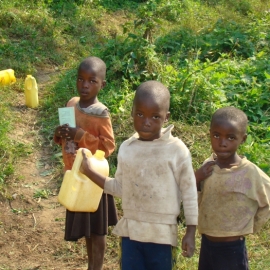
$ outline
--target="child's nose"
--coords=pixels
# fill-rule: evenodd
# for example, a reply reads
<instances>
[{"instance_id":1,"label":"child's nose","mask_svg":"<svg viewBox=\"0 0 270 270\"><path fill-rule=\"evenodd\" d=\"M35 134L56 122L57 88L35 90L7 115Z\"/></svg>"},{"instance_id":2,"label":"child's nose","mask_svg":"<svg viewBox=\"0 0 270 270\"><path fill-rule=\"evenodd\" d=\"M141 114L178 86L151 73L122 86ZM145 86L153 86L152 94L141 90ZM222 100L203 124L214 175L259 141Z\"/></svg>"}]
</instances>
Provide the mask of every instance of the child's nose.
<instances>
[{"instance_id":1,"label":"child's nose","mask_svg":"<svg viewBox=\"0 0 270 270\"><path fill-rule=\"evenodd\" d=\"M151 123L149 118L145 118L144 125L147 126L151 126Z\"/></svg>"},{"instance_id":2,"label":"child's nose","mask_svg":"<svg viewBox=\"0 0 270 270\"><path fill-rule=\"evenodd\" d=\"M220 142L219 140L220 146L225 147L226 147L227 143L226 145L226 139L224 138L220 138Z\"/></svg>"},{"instance_id":3,"label":"child's nose","mask_svg":"<svg viewBox=\"0 0 270 270\"><path fill-rule=\"evenodd\" d=\"M83 80L83 88L88 88L89 86L89 84L86 79L84 82Z\"/></svg>"}]
</instances>

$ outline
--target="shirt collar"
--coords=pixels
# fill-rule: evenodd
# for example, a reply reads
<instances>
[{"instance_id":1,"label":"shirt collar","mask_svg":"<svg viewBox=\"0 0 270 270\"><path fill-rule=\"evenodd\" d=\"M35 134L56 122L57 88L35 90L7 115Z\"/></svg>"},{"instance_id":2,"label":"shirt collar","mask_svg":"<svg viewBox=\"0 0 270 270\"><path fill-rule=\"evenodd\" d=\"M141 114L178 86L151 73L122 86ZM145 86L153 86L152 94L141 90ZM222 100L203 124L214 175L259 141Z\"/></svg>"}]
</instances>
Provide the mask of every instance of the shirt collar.
<instances>
[{"instance_id":1,"label":"shirt collar","mask_svg":"<svg viewBox=\"0 0 270 270\"><path fill-rule=\"evenodd\" d=\"M163 128L161 129L161 133L162 133L160 138L154 140L154 141L163 140L168 140L171 136L171 132L174 127L174 125L172 124L168 126L169 127ZM130 137L127 141L127 144L130 145L133 141L138 140L139 136L137 132L135 134Z\"/></svg>"}]
</instances>

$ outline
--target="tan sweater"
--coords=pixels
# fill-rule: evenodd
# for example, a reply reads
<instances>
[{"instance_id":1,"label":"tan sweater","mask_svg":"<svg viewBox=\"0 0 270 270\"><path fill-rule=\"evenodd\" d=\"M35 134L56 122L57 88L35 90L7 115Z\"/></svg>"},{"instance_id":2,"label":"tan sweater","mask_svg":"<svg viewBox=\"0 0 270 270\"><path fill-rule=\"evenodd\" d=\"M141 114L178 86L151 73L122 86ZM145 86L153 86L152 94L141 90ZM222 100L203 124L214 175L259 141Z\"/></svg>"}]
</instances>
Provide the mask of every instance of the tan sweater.
<instances>
[{"instance_id":1,"label":"tan sweater","mask_svg":"<svg viewBox=\"0 0 270 270\"><path fill-rule=\"evenodd\" d=\"M205 234L217 237L222 237L244 235L256 232L260 229L270 217L270 178L260 169L256 165L244 158L239 166L235 166L229 169L221 169L215 164L213 174L201 183L201 192L199 192L199 222L198 229L201 234ZM213 160L213 156L206 161Z\"/></svg>"},{"instance_id":2,"label":"tan sweater","mask_svg":"<svg viewBox=\"0 0 270 270\"><path fill-rule=\"evenodd\" d=\"M75 159L76 150L80 148L86 148L90 150L94 154L97 149L104 151L106 157L110 155L114 150L115 147L114 136L111 122L107 108L101 103L97 103L90 106L86 109L81 109L78 102L80 97L74 97L67 103L67 107L74 107L75 113L76 127L80 127L79 128L75 136L74 141L69 141L63 140L59 137L54 136L54 141L58 144L62 145L62 149L63 159L65 166L65 170L70 170L72 166Z\"/></svg>"},{"instance_id":3,"label":"tan sweater","mask_svg":"<svg viewBox=\"0 0 270 270\"><path fill-rule=\"evenodd\" d=\"M179 139L171 135L172 125L166 129L163 129L163 135L159 139L152 141L144 141L138 140L138 134L136 134L124 142L120 147L118 155L118 167L114 178L107 178L105 184L104 192L117 196L122 198L123 217L116 226L113 232L120 236L127 236L136 241L169 244L173 246L177 246L177 216L179 215L181 202L183 201L184 211L187 225L197 225L198 212L196 183L190 153L184 143Z\"/></svg>"}]
</instances>

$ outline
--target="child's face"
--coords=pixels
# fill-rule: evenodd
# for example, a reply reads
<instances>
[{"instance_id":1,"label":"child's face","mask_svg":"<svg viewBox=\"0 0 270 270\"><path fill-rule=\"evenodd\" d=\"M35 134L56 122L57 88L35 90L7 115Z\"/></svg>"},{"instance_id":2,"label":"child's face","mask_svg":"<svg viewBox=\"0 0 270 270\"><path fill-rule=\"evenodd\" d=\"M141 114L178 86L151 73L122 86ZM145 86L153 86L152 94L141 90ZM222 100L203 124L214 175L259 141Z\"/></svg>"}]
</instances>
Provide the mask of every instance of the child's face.
<instances>
[{"instance_id":1,"label":"child's face","mask_svg":"<svg viewBox=\"0 0 270 270\"><path fill-rule=\"evenodd\" d=\"M90 105L96 102L98 93L105 85L105 80L102 80L98 73L95 72L91 69L80 69L78 70L77 81L77 90L80 96L80 101L83 102L87 103Z\"/></svg>"},{"instance_id":2,"label":"child's face","mask_svg":"<svg viewBox=\"0 0 270 270\"><path fill-rule=\"evenodd\" d=\"M132 115L135 129L139 136L139 139L145 141L152 141L159 138L161 135L161 129L164 122L167 122L170 113L166 109L162 104L158 104L150 98L137 98L134 103L132 111Z\"/></svg>"},{"instance_id":3,"label":"child's face","mask_svg":"<svg viewBox=\"0 0 270 270\"><path fill-rule=\"evenodd\" d=\"M243 143L246 139L247 135L241 130L240 125L233 121L229 121L221 120L223 121L214 120L210 128L210 136L212 148L215 153L220 161L224 161L233 163L235 158L235 154L237 150L241 143Z\"/></svg>"}]
</instances>

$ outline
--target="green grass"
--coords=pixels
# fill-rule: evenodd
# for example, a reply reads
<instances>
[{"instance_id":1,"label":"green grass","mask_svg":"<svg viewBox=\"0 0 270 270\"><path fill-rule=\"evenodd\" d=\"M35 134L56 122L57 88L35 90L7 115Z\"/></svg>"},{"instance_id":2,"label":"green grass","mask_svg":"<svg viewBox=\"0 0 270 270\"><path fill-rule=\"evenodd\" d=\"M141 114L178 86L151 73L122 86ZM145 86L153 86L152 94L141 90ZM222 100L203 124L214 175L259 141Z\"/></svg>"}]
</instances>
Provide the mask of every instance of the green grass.
<instances>
[{"instance_id":1,"label":"green grass","mask_svg":"<svg viewBox=\"0 0 270 270\"><path fill-rule=\"evenodd\" d=\"M107 78L107 86L100 92L100 99L111 109L113 126L118 146L133 133L130 113L134 91L140 82L151 79L158 79L168 86L171 93L171 122L175 125L174 134L181 137L191 151L194 168L198 168L211 151L207 134L210 117L214 110L225 105L237 106L247 113L250 123L248 140L239 151L270 175L270 117L269 113L270 87L270 1L256 0L231 1L219 0L189 0L179 1L151 0L147 1L73 0L66 1L58 0L43 1L27 0L16 1L0 0L0 69L14 68L17 81L13 86L0 87L0 192L7 188L18 159L27 156L31 151L32 145L18 142L11 136L13 128L20 120L14 112L13 98L23 87L23 81L27 74L36 75L39 70L49 70L55 74L43 90L38 111L39 141L35 147L51 144L54 128L58 123L57 108L64 106L68 99L76 94L75 85L76 67L83 58L94 54L104 59L108 67ZM270 265L269 256L269 222L260 233L247 238L251 269L268 269ZM198 250L192 259L181 259L180 269L196 269L198 258ZM57 155L59 148L52 144L52 154L51 165L60 172L62 164ZM115 172L117 161L117 149L109 159L111 174ZM44 196L43 191L37 191L34 196ZM183 228L179 228L179 235L183 235ZM199 248L199 237L197 237L197 248ZM117 204L120 209L121 200ZM108 245L115 246L115 242Z\"/></svg>"},{"instance_id":2,"label":"green grass","mask_svg":"<svg viewBox=\"0 0 270 270\"><path fill-rule=\"evenodd\" d=\"M20 123L20 108L16 107L13 103L13 95L16 95L18 90L18 85L13 85L11 86L0 86L0 93L1 97L0 104L0 194L4 190L7 181L9 177L13 175L17 160L26 156L32 152L32 145L29 143L21 142L16 139L16 134L13 133L14 126Z\"/></svg>"}]
</instances>

